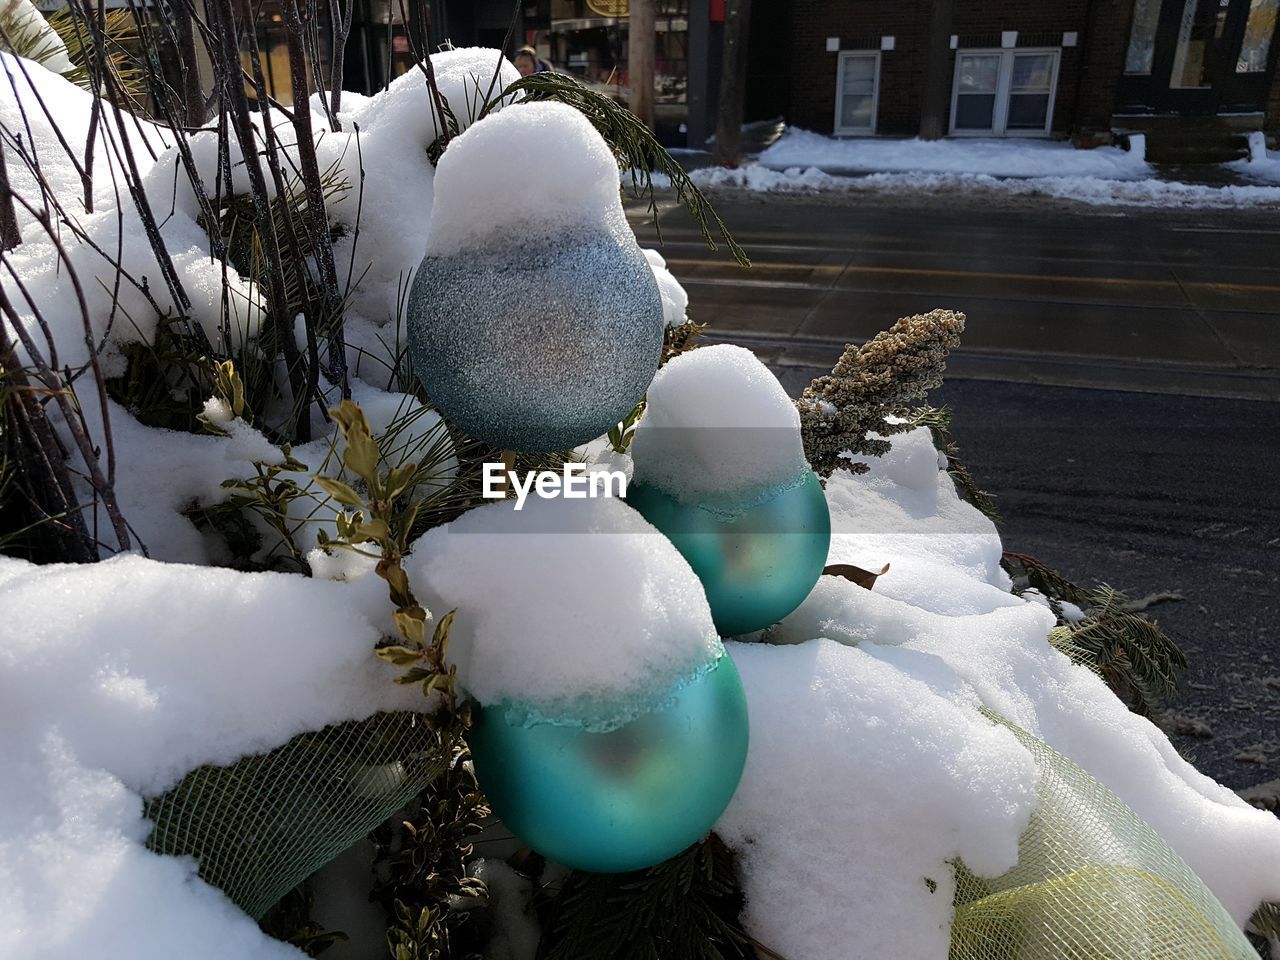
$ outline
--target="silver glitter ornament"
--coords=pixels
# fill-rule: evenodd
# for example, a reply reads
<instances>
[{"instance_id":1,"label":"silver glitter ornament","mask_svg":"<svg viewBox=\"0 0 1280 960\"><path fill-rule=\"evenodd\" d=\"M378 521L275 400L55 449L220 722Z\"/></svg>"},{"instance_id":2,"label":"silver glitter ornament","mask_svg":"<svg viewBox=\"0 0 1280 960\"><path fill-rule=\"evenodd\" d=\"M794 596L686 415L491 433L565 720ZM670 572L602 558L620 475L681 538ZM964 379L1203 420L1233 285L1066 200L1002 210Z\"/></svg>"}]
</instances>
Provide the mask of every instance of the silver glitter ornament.
<instances>
[{"instance_id":1,"label":"silver glitter ornament","mask_svg":"<svg viewBox=\"0 0 1280 960\"><path fill-rule=\"evenodd\" d=\"M658 368L664 336L663 304L652 270L633 238L613 231L593 230L541 241L423 259L411 288L407 312L408 352L416 374L436 408L469 435L502 449L531 452L565 450L600 436L624 419L643 397Z\"/></svg>"}]
</instances>

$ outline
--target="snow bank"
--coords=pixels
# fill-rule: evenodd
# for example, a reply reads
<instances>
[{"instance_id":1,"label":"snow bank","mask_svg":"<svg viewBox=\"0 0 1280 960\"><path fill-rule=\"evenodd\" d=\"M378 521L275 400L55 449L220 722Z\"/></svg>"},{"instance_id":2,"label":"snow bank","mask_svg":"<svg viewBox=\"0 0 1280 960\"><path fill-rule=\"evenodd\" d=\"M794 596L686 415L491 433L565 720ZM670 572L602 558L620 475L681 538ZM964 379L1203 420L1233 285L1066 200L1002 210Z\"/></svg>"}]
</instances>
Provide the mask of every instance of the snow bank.
<instances>
[{"instance_id":1,"label":"snow bank","mask_svg":"<svg viewBox=\"0 0 1280 960\"><path fill-rule=\"evenodd\" d=\"M108 957L207 957L286 958L301 954L260 934L253 922L197 877L192 862L152 855L142 847L150 826L142 818L141 795L159 793L201 762L223 763L279 745L298 733L387 709L420 707L422 692L390 683L395 670L371 655L386 605L383 584L343 585L284 575L252 574L121 557L91 566L36 567L9 559L0 566L0 751L7 772L0 780L0 956L53 958Z\"/></svg>"},{"instance_id":2,"label":"snow bank","mask_svg":"<svg viewBox=\"0 0 1280 960\"><path fill-rule=\"evenodd\" d=\"M6 77L0 83L0 122L9 133L22 136L26 149L38 159L40 173L59 200L74 214L84 214L84 189L75 163L83 164L93 100L90 94L44 66L8 53L0 53L0 64ZM109 170L122 170L111 141L119 142L123 134L110 109L103 110L99 121L102 125L93 151L95 179L93 194L95 210L115 201ZM160 128L150 122L128 118L123 132L131 138L137 164L144 173L167 141ZM15 148L6 149L6 168L12 190L42 211L35 174L20 158ZM25 236L29 236L36 219L21 204L17 204L16 216ZM54 130L55 120L68 146L64 149ZM25 107L25 121L19 104ZM67 147L75 157L68 156Z\"/></svg>"},{"instance_id":3,"label":"snow bank","mask_svg":"<svg viewBox=\"0 0 1280 960\"><path fill-rule=\"evenodd\" d=\"M1219 187L1153 179L1121 180L1090 176L1048 176L1002 179L987 174L927 173L879 173L862 176L835 176L815 167L776 170L753 162L737 169L705 168L690 173L691 179L704 189L743 189L755 192L806 193L834 192L933 195L964 193L972 195L1049 197L1100 206L1133 206L1211 208L1250 207L1259 204L1280 204L1280 186L1230 185Z\"/></svg>"},{"instance_id":4,"label":"snow bank","mask_svg":"<svg viewBox=\"0 0 1280 960\"><path fill-rule=\"evenodd\" d=\"M481 704L512 704L544 719L570 719L596 727L610 727L641 714L674 685L716 659L722 651L700 583L673 545L619 498L577 500L530 497L519 512L513 500L474 509L451 524L431 530L416 542L406 566L412 583L434 611L458 610L448 649L462 684Z\"/></svg>"},{"instance_id":5,"label":"snow bank","mask_svg":"<svg viewBox=\"0 0 1280 960\"><path fill-rule=\"evenodd\" d=\"M1004 177L1086 176L1113 179L1138 179L1151 175L1151 168L1143 159L1141 151L1132 152L1113 147L1079 150L1066 143L1052 140L967 138L931 140L879 138L834 138L791 127L756 158L759 164L770 169L815 168L831 173L917 172L922 173L965 173Z\"/></svg>"},{"instance_id":6,"label":"snow bank","mask_svg":"<svg viewBox=\"0 0 1280 960\"><path fill-rule=\"evenodd\" d=\"M840 578L824 577L799 609L764 635L770 645L728 643L747 690L752 726L747 771L737 797L718 826L742 857L748 901L746 920L752 934L779 953L823 960L866 955L945 959L952 889L947 857L959 856L979 875L995 876L1011 863L1010 845L1024 824L1035 779L1026 756L974 712L982 703L1044 740L1112 789L1173 846L1241 924L1261 900L1280 897L1280 823L1192 769L1152 724L1128 711L1097 676L1052 648L1045 637L1055 621L1045 606L1010 596L994 526L958 497L924 430L894 436L892 451L863 475L836 474L827 486L833 526L831 561L890 568L869 591Z\"/></svg>"},{"instance_id":7,"label":"snow bank","mask_svg":"<svg viewBox=\"0 0 1280 960\"><path fill-rule=\"evenodd\" d=\"M1229 168L1248 179L1264 182L1280 184L1280 151L1267 151L1265 134L1259 131L1249 133L1250 155L1248 159L1235 161L1225 165Z\"/></svg>"},{"instance_id":8,"label":"snow bank","mask_svg":"<svg viewBox=\"0 0 1280 960\"><path fill-rule=\"evenodd\" d=\"M549 102L525 105L488 116L451 142L436 170L440 195L432 209L427 253L445 257L465 250L517 245L589 230L630 233L623 212L617 178L617 162L608 144L581 112L565 104Z\"/></svg>"},{"instance_id":9,"label":"snow bank","mask_svg":"<svg viewBox=\"0 0 1280 960\"><path fill-rule=\"evenodd\" d=\"M794 483L809 470L801 442L798 411L777 379L750 350L725 343L689 351L668 362L658 373L649 388L645 412L636 429L631 448L637 482L647 483L682 500L693 502L701 498L743 496Z\"/></svg>"},{"instance_id":10,"label":"snow bank","mask_svg":"<svg viewBox=\"0 0 1280 960\"><path fill-rule=\"evenodd\" d=\"M753 937L784 956L820 960L854 957L909 957L915 960L945 960L949 949L954 877L947 860L959 856L975 871L996 876L1017 862L1017 840L1035 804L1036 769L1030 755L1005 731L980 717L977 696L935 657L872 644L854 649L816 639L798 648L728 643L748 695L750 746L743 781L715 830L739 852L747 904L743 920Z\"/></svg>"}]
</instances>

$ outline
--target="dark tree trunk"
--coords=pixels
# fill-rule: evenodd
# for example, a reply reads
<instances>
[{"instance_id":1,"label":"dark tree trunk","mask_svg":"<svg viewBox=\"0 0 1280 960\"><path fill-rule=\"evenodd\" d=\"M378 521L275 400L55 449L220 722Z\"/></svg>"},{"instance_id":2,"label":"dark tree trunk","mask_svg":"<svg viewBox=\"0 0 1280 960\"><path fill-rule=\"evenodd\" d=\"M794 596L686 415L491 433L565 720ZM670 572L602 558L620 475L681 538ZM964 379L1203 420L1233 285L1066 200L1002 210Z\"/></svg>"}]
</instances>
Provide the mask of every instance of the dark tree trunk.
<instances>
[{"instance_id":1,"label":"dark tree trunk","mask_svg":"<svg viewBox=\"0 0 1280 960\"><path fill-rule=\"evenodd\" d=\"M953 0L932 0L930 26L927 44L927 57L922 104L920 135L922 139L938 139L946 135L949 124L949 94L951 73L950 42L953 8Z\"/></svg>"},{"instance_id":2,"label":"dark tree trunk","mask_svg":"<svg viewBox=\"0 0 1280 960\"><path fill-rule=\"evenodd\" d=\"M747 57L748 29L750 18L750 0L727 0L725 11L723 58L713 156L717 163L727 166L737 166L741 160L741 135L743 123Z\"/></svg>"},{"instance_id":3,"label":"dark tree trunk","mask_svg":"<svg viewBox=\"0 0 1280 960\"><path fill-rule=\"evenodd\" d=\"M654 129L655 0L631 0L630 6L628 39L629 108L648 128Z\"/></svg>"},{"instance_id":4,"label":"dark tree trunk","mask_svg":"<svg viewBox=\"0 0 1280 960\"><path fill-rule=\"evenodd\" d=\"M178 0L174 5L175 25L179 47L179 66L182 76L184 113L186 126L195 127L203 125L208 120L205 97L201 88L199 65L196 48L194 20L188 4L195 0Z\"/></svg>"}]
</instances>

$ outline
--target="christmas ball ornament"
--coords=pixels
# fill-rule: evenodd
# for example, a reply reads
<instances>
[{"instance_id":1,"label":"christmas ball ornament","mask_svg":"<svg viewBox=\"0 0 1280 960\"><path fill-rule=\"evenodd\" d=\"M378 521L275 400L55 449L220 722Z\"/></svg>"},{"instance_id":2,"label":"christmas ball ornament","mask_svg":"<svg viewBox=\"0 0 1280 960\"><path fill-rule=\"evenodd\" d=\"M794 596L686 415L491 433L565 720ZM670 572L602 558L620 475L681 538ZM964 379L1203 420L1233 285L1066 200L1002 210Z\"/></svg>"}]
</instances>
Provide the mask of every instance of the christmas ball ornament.
<instances>
[{"instance_id":1,"label":"christmas ball ornament","mask_svg":"<svg viewBox=\"0 0 1280 960\"><path fill-rule=\"evenodd\" d=\"M651 485L632 483L626 500L672 541L704 585L717 629L722 636L735 636L759 630L785 617L805 599L825 568L830 540L830 516L823 491L815 474L809 470L793 484L775 491L745 508L734 497L706 498L695 504L685 503Z\"/></svg>"},{"instance_id":2,"label":"christmas ball ornament","mask_svg":"<svg viewBox=\"0 0 1280 960\"><path fill-rule=\"evenodd\" d=\"M694 679L678 684L661 705L614 729L599 732L579 724L530 722L500 706L476 710L470 742L476 774L491 804L511 831L547 858L578 869L605 873L635 870L656 864L681 852L710 830L733 796L745 763L748 736L747 709L743 688L732 659L726 654Z\"/></svg>"},{"instance_id":3,"label":"christmas ball ornament","mask_svg":"<svg viewBox=\"0 0 1280 960\"><path fill-rule=\"evenodd\" d=\"M717 630L726 637L761 630L791 613L809 593L825 568L830 542L830 514L822 487L804 457L797 411L774 376L748 350L722 344L687 352L666 364L650 388L645 413L631 442L635 469L626 500L673 542L703 583Z\"/></svg>"},{"instance_id":4,"label":"christmas ball ornament","mask_svg":"<svg viewBox=\"0 0 1280 960\"><path fill-rule=\"evenodd\" d=\"M512 105L479 121L451 142L438 163L427 252L414 278L407 305L408 351L416 374L437 409L470 435L499 448L526 451L564 450L599 437L626 417L642 398L659 364L664 332L663 302L654 273L625 220L618 190L617 164L607 144L579 111L559 103Z\"/></svg>"},{"instance_id":5,"label":"christmas ball ornament","mask_svg":"<svg viewBox=\"0 0 1280 960\"><path fill-rule=\"evenodd\" d=\"M579 869L609 873L647 867L679 853L711 828L733 796L745 763L748 733L745 696L733 662L718 637L701 583L672 543L620 499L529 499L516 511L514 501L478 508L420 538L406 566L415 590L432 611L456 610L447 650L462 689L472 700L474 724L469 736L477 776L496 813L522 841L554 861Z\"/></svg>"}]
</instances>

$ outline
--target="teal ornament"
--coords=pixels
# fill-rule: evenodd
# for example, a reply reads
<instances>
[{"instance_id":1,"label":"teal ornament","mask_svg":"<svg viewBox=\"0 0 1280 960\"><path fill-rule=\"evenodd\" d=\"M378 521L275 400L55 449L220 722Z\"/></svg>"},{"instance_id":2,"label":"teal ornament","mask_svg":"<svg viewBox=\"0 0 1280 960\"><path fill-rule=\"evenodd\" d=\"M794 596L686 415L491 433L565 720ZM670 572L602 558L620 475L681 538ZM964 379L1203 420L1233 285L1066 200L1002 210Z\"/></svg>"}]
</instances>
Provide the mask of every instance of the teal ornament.
<instances>
[{"instance_id":1,"label":"teal ornament","mask_svg":"<svg viewBox=\"0 0 1280 960\"><path fill-rule=\"evenodd\" d=\"M516 836L542 855L571 868L604 874L648 868L681 852L708 832L732 799L744 767L749 742L746 698L734 661L726 653L691 679L677 685L664 703L603 733L580 724L529 721L524 712L507 704L476 708L469 740L477 778L494 811Z\"/></svg>"},{"instance_id":2,"label":"teal ornament","mask_svg":"<svg viewBox=\"0 0 1280 960\"><path fill-rule=\"evenodd\" d=\"M662 299L652 269L630 233L589 229L567 237L440 256L428 254L421 262L410 292L407 310L408 352L417 377L436 408L469 435L500 449L534 452L567 450L604 434L628 416L643 397L658 368L665 330Z\"/></svg>"},{"instance_id":3,"label":"teal ornament","mask_svg":"<svg viewBox=\"0 0 1280 960\"><path fill-rule=\"evenodd\" d=\"M824 493L817 476L810 469L793 484L744 502L739 498L703 496L697 503L685 503L653 486L634 481L628 488L625 500L669 539L693 568L704 587L717 631L723 636L735 636L763 629L790 614L812 590L826 565L830 542L830 513Z\"/></svg>"}]
</instances>

